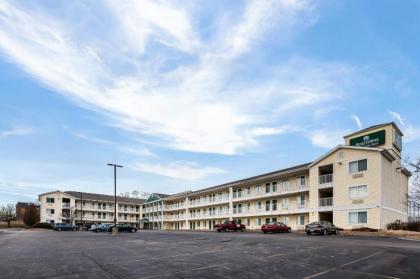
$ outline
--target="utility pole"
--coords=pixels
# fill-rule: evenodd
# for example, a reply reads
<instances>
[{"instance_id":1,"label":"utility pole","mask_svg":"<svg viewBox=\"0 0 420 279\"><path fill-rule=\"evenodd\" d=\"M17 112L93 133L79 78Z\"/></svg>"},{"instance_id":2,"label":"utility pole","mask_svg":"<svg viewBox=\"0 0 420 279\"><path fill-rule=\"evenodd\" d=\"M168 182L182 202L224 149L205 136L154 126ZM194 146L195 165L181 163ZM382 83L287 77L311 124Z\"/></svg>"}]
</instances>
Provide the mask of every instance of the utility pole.
<instances>
[{"instance_id":1,"label":"utility pole","mask_svg":"<svg viewBox=\"0 0 420 279\"><path fill-rule=\"evenodd\" d=\"M122 168L123 166L115 164L108 163L107 165L113 167L114 169L114 222L113 235L116 235L118 232L118 228L116 227L117 223L117 217L116 212L117 204L116 187L116 169L117 167Z\"/></svg>"}]
</instances>

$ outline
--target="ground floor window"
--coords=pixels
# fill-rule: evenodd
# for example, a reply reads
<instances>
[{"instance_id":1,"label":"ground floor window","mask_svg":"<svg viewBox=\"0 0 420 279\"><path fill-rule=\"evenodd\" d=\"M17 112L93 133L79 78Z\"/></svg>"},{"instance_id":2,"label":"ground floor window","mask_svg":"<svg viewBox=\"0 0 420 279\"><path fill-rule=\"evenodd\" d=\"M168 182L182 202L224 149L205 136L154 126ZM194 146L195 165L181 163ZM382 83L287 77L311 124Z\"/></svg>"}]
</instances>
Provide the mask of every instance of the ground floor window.
<instances>
[{"instance_id":1,"label":"ground floor window","mask_svg":"<svg viewBox=\"0 0 420 279\"><path fill-rule=\"evenodd\" d=\"M303 225L305 224L305 220L304 215L298 215L297 218L297 225Z\"/></svg>"},{"instance_id":2,"label":"ground floor window","mask_svg":"<svg viewBox=\"0 0 420 279\"><path fill-rule=\"evenodd\" d=\"M266 218L265 222L266 224L270 223L270 218Z\"/></svg>"},{"instance_id":3,"label":"ground floor window","mask_svg":"<svg viewBox=\"0 0 420 279\"><path fill-rule=\"evenodd\" d=\"M349 224L366 224L367 222L367 211L361 211L357 212L349 212Z\"/></svg>"},{"instance_id":4,"label":"ground floor window","mask_svg":"<svg viewBox=\"0 0 420 279\"><path fill-rule=\"evenodd\" d=\"M260 226L261 224L261 218L257 218L256 220L257 226Z\"/></svg>"},{"instance_id":5,"label":"ground floor window","mask_svg":"<svg viewBox=\"0 0 420 279\"><path fill-rule=\"evenodd\" d=\"M250 226L250 218L247 218L246 223L247 221L247 226Z\"/></svg>"},{"instance_id":6,"label":"ground floor window","mask_svg":"<svg viewBox=\"0 0 420 279\"><path fill-rule=\"evenodd\" d=\"M272 218L272 222L277 222L277 218Z\"/></svg>"}]
</instances>

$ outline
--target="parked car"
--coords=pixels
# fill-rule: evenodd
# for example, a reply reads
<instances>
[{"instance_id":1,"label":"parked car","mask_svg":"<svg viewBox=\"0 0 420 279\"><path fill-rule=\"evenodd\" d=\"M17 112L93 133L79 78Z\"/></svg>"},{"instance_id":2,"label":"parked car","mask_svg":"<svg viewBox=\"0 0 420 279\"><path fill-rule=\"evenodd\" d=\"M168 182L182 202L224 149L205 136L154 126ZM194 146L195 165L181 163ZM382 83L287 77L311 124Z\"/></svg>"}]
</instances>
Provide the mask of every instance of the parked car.
<instances>
[{"instance_id":1,"label":"parked car","mask_svg":"<svg viewBox=\"0 0 420 279\"><path fill-rule=\"evenodd\" d=\"M318 222L313 222L305 226L305 232L309 235L311 235L313 233L317 233L322 235L331 234L338 234L338 228L331 223L332 222L324 221L316 221Z\"/></svg>"},{"instance_id":2,"label":"parked car","mask_svg":"<svg viewBox=\"0 0 420 279\"><path fill-rule=\"evenodd\" d=\"M215 229L219 232L223 231L227 231L232 230L236 232L237 230L244 231L246 227L244 226L246 225L236 223L235 221L225 221L225 222L221 224L217 224L215 225Z\"/></svg>"},{"instance_id":3,"label":"parked car","mask_svg":"<svg viewBox=\"0 0 420 279\"><path fill-rule=\"evenodd\" d=\"M291 227L290 227L283 223L279 222L273 222L266 224L262 225L261 230L262 231L265 233L270 232L274 233L281 232L291 232Z\"/></svg>"},{"instance_id":4,"label":"parked car","mask_svg":"<svg viewBox=\"0 0 420 279\"><path fill-rule=\"evenodd\" d=\"M54 230L59 231L76 231L78 230L78 226L67 223L56 223L53 228Z\"/></svg>"},{"instance_id":5,"label":"parked car","mask_svg":"<svg viewBox=\"0 0 420 279\"><path fill-rule=\"evenodd\" d=\"M117 227L119 232L131 232L133 233L137 231L137 228L134 227L129 225L123 224L117 224L116 227ZM116 225L110 225L107 230L109 231L107 232L112 232L112 228Z\"/></svg>"},{"instance_id":6,"label":"parked car","mask_svg":"<svg viewBox=\"0 0 420 279\"><path fill-rule=\"evenodd\" d=\"M95 226L95 227L91 229L91 231L96 232L106 232L110 229L108 228L114 225L112 224L102 224L98 226Z\"/></svg>"}]
</instances>

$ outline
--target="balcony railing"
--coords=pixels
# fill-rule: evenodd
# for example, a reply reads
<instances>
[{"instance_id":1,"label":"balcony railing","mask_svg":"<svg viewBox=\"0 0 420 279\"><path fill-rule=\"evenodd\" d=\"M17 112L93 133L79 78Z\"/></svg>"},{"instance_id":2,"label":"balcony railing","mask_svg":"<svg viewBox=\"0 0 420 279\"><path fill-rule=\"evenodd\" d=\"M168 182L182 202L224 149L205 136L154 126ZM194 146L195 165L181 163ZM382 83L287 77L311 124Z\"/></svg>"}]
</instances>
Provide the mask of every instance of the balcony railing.
<instances>
[{"instance_id":1,"label":"balcony railing","mask_svg":"<svg viewBox=\"0 0 420 279\"><path fill-rule=\"evenodd\" d=\"M319 184L322 186L328 185L332 185L333 181L333 175L331 172L330 174L320 175L319 178Z\"/></svg>"},{"instance_id":2,"label":"balcony railing","mask_svg":"<svg viewBox=\"0 0 420 279\"><path fill-rule=\"evenodd\" d=\"M333 204L333 198L331 197L327 197L329 198L320 198L319 201L319 206L322 207L332 206Z\"/></svg>"},{"instance_id":3,"label":"balcony railing","mask_svg":"<svg viewBox=\"0 0 420 279\"><path fill-rule=\"evenodd\" d=\"M63 203L62 208L65 209L70 209L70 203Z\"/></svg>"}]
</instances>

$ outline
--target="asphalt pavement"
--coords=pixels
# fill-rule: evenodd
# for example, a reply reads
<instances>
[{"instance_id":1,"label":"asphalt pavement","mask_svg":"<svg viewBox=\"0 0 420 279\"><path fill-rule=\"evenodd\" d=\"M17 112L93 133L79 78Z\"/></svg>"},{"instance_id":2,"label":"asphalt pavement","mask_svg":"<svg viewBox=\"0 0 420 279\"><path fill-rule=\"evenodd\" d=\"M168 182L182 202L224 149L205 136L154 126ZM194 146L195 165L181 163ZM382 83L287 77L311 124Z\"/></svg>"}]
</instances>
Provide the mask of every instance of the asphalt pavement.
<instances>
[{"instance_id":1,"label":"asphalt pavement","mask_svg":"<svg viewBox=\"0 0 420 279\"><path fill-rule=\"evenodd\" d=\"M118 237L106 233L76 232L58 232L46 230L20 230L14 231L0 230L0 278L154 278L342 278L420 278L420 242L388 237L330 235L326 236L310 236L300 233L268 234L243 232L221 232L141 231L134 233L121 233Z\"/></svg>"}]
</instances>

